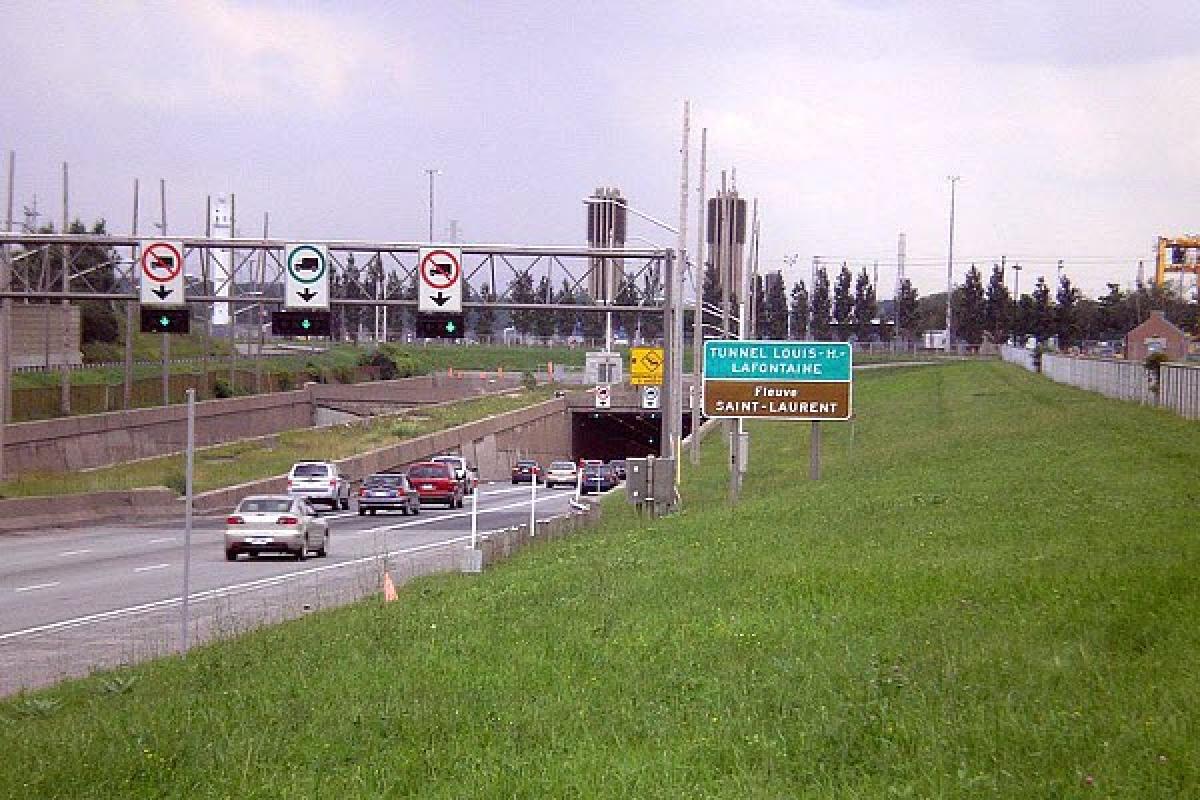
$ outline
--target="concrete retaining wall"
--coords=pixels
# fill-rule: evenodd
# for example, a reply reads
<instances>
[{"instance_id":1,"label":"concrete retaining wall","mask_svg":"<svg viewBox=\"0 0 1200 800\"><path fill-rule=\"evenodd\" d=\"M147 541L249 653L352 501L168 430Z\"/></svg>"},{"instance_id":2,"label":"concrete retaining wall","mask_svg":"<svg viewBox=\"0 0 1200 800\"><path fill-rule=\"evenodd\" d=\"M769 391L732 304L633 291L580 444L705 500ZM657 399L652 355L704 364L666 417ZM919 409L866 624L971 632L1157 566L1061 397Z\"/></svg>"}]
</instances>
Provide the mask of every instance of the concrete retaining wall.
<instances>
[{"instance_id":1,"label":"concrete retaining wall","mask_svg":"<svg viewBox=\"0 0 1200 800\"><path fill-rule=\"evenodd\" d=\"M391 409L464 399L520 385L519 375L470 374L463 376L428 376L360 384L338 385L309 384L301 390L199 402L196 406L196 441L199 447L308 427L318 423L317 410L327 404L350 403ZM75 471L183 451L186 437L186 406L177 405L13 424L5 427L5 464L10 473L17 476L30 473Z\"/></svg>"},{"instance_id":2,"label":"concrete retaining wall","mask_svg":"<svg viewBox=\"0 0 1200 800\"><path fill-rule=\"evenodd\" d=\"M544 460L554 457L568 457L570 452L570 421L565 399L555 398L530 407L497 415L424 436L407 440L339 461L341 469L354 480L360 480L371 473L408 464L441 453L460 453L479 468L483 480L503 480L508 478L513 460L530 455ZM194 502L197 511L212 512L231 508L240 498L250 494L286 491L286 478L279 476L197 495Z\"/></svg>"},{"instance_id":3,"label":"concrete retaining wall","mask_svg":"<svg viewBox=\"0 0 1200 800\"><path fill-rule=\"evenodd\" d=\"M0 499L0 533L17 532L39 532L47 528L76 526L80 524L128 520L156 517L178 513L181 519L185 509L183 500L171 490L162 487L130 490L97 492L85 494L50 497L28 497Z\"/></svg>"}]
</instances>

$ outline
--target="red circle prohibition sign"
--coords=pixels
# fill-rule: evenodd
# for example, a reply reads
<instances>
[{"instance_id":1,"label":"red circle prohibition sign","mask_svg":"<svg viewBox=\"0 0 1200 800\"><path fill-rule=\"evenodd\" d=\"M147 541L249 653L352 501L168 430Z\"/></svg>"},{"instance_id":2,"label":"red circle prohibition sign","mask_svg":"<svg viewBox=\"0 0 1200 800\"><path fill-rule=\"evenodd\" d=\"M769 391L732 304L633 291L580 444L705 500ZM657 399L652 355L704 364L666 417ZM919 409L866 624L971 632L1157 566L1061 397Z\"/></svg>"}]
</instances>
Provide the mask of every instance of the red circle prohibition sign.
<instances>
[{"instance_id":1,"label":"red circle prohibition sign","mask_svg":"<svg viewBox=\"0 0 1200 800\"><path fill-rule=\"evenodd\" d=\"M431 288L439 290L451 287L458 281L461 268L457 258L448 250L433 250L425 254L420 265L420 270L422 281ZM434 261L435 257L441 257L441 261Z\"/></svg>"},{"instance_id":2,"label":"red circle prohibition sign","mask_svg":"<svg viewBox=\"0 0 1200 800\"><path fill-rule=\"evenodd\" d=\"M182 254L173 245L161 242L152 244L145 249L141 257L141 266L143 274L152 281L165 284L174 280L179 274L183 267L183 261Z\"/></svg>"}]
</instances>

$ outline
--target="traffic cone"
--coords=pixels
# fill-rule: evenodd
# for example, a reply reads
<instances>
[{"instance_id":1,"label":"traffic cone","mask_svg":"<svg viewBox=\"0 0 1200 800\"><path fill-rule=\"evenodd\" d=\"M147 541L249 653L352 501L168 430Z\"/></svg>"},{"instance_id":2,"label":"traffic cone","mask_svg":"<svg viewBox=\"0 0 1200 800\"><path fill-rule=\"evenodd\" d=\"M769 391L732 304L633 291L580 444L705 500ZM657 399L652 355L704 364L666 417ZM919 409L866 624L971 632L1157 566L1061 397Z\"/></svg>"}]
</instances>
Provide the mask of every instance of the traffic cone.
<instances>
[{"instance_id":1,"label":"traffic cone","mask_svg":"<svg viewBox=\"0 0 1200 800\"><path fill-rule=\"evenodd\" d=\"M393 581L389 573L385 571L384 576L383 584L384 602L391 602L397 600L397 592Z\"/></svg>"}]
</instances>

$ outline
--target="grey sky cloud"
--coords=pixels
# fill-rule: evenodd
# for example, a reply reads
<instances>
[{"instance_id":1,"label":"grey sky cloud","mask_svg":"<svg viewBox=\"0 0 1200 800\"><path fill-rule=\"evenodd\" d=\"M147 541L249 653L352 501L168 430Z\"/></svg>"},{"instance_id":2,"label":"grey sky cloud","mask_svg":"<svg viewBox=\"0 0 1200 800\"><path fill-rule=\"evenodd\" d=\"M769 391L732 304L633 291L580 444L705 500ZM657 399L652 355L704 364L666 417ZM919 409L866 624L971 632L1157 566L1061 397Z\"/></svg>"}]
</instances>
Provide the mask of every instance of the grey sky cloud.
<instances>
[{"instance_id":1,"label":"grey sky cloud","mask_svg":"<svg viewBox=\"0 0 1200 800\"><path fill-rule=\"evenodd\" d=\"M578 244L584 237L582 197L599 185L619 185L636 206L672 222L677 218L681 100L692 99L694 146L701 126L709 128L710 189L722 170L736 167L739 190L761 200L766 267L779 268L794 254L802 266L788 280L806 276L813 254L861 267L880 260L881 292L890 293L897 233L909 235L910 274L924 294L944 289L950 174L959 174L958 274L974 259L985 270L1003 254L1027 261L1022 285L1064 258L1069 275L1093 294L1108 280L1130 283L1157 235L1191 231L1200 183L1193 145L1200 113L1182 102L1200 75L1200 11L1192 3L1038 2L765 2L564 4L560 3L61 3L9 5L0 31L5 98L0 148L18 151L18 202L58 208L60 163L71 163L73 213L87 220L106 216L114 230L128 231L132 180L140 177L146 194L167 179L171 228L180 233L202 232L205 195L236 192L242 230L256 234L269 210L274 234L293 237L419 239L426 229L426 167L439 167L437 231L456 218L467 240ZM672 246L672 236L638 221L633 233ZM143 231L158 211L143 203Z\"/></svg>"}]
</instances>

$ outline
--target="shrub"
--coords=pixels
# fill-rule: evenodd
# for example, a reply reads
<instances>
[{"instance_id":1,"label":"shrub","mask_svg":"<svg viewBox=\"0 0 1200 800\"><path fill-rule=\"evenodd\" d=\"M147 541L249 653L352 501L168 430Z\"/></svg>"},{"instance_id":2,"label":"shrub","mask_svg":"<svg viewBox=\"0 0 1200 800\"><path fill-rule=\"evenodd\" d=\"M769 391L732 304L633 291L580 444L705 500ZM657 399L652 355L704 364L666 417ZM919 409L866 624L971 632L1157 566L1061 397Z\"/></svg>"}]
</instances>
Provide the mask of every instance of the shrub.
<instances>
[{"instance_id":1,"label":"shrub","mask_svg":"<svg viewBox=\"0 0 1200 800\"><path fill-rule=\"evenodd\" d=\"M214 382L213 391L215 397L220 399L229 398L234 396L234 390L228 381L218 377Z\"/></svg>"},{"instance_id":2,"label":"shrub","mask_svg":"<svg viewBox=\"0 0 1200 800\"><path fill-rule=\"evenodd\" d=\"M398 377L398 365L391 355L382 349L377 349L368 354L363 354L359 359L360 364L366 366L372 366L378 368L379 374L381 380L391 380Z\"/></svg>"},{"instance_id":3,"label":"shrub","mask_svg":"<svg viewBox=\"0 0 1200 800\"><path fill-rule=\"evenodd\" d=\"M522 376L522 385L528 390L536 389L537 383L536 378L533 373L529 371L525 371Z\"/></svg>"}]
</instances>

